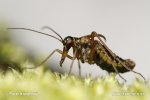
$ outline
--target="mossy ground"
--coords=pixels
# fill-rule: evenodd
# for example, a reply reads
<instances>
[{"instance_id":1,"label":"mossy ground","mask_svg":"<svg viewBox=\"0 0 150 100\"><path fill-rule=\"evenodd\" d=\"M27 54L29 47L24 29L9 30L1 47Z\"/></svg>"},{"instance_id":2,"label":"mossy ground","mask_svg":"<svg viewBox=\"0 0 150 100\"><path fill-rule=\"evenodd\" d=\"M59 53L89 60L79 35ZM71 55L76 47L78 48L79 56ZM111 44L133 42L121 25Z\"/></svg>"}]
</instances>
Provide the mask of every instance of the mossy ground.
<instances>
[{"instance_id":1,"label":"mossy ground","mask_svg":"<svg viewBox=\"0 0 150 100\"><path fill-rule=\"evenodd\" d=\"M14 73L8 73L4 75L0 74L0 100L30 100L28 99L37 100L124 100L128 99L135 100L149 100L150 96L150 88L148 83L139 80L135 80L132 84L128 85L124 83L121 84L117 82L113 76L107 76L104 78L91 79L90 77L81 79L80 77L73 75L69 75L69 76L66 74L64 75L56 73L53 73L49 71L43 71L41 67L37 69L33 70L27 70L22 73L22 75L15 71L12 72Z\"/></svg>"}]
</instances>

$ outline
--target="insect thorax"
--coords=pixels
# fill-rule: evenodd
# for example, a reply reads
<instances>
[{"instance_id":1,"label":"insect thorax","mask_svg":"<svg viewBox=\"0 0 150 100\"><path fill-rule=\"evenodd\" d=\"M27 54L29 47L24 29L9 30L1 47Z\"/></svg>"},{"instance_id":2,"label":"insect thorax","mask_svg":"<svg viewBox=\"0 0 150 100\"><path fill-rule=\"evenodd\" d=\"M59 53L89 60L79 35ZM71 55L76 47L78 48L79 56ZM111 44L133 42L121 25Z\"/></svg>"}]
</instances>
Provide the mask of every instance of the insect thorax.
<instances>
[{"instance_id":1,"label":"insect thorax","mask_svg":"<svg viewBox=\"0 0 150 100\"><path fill-rule=\"evenodd\" d=\"M87 42L86 39L81 39L79 44L77 46L79 58L80 59L82 63L86 63L85 62L89 64L94 64L95 63L94 59L95 53L96 49L95 51L95 45L93 48L93 44L91 42Z\"/></svg>"}]
</instances>

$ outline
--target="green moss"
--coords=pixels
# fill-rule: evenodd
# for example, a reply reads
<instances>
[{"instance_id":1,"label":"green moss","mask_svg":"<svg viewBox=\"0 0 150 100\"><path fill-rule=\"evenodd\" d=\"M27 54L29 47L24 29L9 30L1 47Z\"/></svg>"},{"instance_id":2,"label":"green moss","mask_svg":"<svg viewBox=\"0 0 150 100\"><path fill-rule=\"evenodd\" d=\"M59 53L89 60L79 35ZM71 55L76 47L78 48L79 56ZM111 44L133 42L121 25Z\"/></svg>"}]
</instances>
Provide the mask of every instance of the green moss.
<instances>
[{"instance_id":1,"label":"green moss","mask_svg":"<svg viewBox=\"0 0 150 100\"><path fill-rule=\"evenodd\" d=\"M130 85L123 84L123 85L119 84L114 78L113 76L106 76L106 78L100 78L94 79L88 78L82 79L76 76L72 75L62 75L57 73L53 73L49 71L43 72L42 68L37 68L39 69L29 70L26 71L21 75L14 71L14 73L8 73L4 76L5 75L0 75L0 100L17 100L21 99L26 100L26 99L41 100L41 99L48 100L101 100L105 100L109 99L114 100L122 100L129 98L133 100L148 100L150 97L150 88L147 83L140 81L140 82L136 80Z\"/></svg>"}]
</instances>

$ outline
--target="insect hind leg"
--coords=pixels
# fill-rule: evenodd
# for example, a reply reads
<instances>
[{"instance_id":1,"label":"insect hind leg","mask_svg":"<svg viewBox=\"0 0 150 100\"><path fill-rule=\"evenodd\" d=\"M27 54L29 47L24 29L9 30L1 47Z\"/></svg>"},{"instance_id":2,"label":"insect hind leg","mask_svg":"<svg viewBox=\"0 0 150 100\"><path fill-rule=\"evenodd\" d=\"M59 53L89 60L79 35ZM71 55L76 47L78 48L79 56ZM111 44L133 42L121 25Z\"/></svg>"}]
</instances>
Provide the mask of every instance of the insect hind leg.
<instances>
[{"instance_id":1,"label":"insect hind leg","mask_svg":"<svg viewBox=\"0 0 150 100\"><path fill-rule=\"evenodd\" d=\"M122 63L120 64L126 68L126 69L139 75L145 80L145 78L142 74L135 71L134 71L126 66L122 61L119 61L121 60L117 58L116 54L112 52L102 40L99 35L100 34L98 34L95 32L90 33L95 37L96 37L100 40L100 44L101 42L102 44L109 53L110 53L111 57L114 57L112 58L116 60L120 63ZM119 76L120 76L120 75L119 74Z\"/></svg>"},{"instance_id":2,"label":"insect hind leg","mask_svg":"<svg viewBox=\"0 0 150 100\"><path fill-rule=\"evenodd\" d=\"M120 77L121 78L126 82L126 79L122 77L114 65L112 64L113 67L115 71Z\"/></svg>"},{"instance_id":3,"label":"insect hind leg","mask_svg":"<svg viewBox=\"0 0 150 100\"><path fill-rule=\"evenodd\" d=\"M139 75L145 80L146 80L144 76L140 73L133 70L128 67L121 61L117 58L115 59L118 61L128 70Z\"/></svg>"}]
</instances>

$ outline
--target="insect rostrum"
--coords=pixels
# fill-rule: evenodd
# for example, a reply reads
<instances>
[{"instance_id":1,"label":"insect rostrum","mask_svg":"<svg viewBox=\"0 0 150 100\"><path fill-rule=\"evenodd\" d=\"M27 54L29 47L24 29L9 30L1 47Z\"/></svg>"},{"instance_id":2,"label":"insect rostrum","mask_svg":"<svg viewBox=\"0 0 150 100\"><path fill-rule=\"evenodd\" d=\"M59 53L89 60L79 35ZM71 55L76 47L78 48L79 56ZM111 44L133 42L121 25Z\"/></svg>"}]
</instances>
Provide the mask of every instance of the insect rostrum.
<instances>
[{"instance_id":1,"label":"insect rostrum","mask_svg":"<svg viewBox=\"0 0 150 100\"><path fill-rule=\"evenodd\" d=\"M126 81L120 74L120 73L124 73L130 71L131 71L138 74L145 80L145 78L139 73L133 70L136 64L135 63L135 62L130 59L124 59L120 57L114 53L109 49L105 43L101 38L103 38L106 42L106 37L101 34L95 33L97 32L92 32L91 34L80 37L76 37L68 36L63 39L56 31L51 28L47 26L46 26L42 28L45 29L49 29L55 33L59 38L56 37L48 34L30 29L26 28L7 28L10 29L20 29L27 30L50 36L60 41L63 45L63 51L58 49L56 49L44 60L36 67L32 67L35 68L36 68L44 63L56 52L60 53L62 56L60 61L60 65L61 67L66 57L72 60L70 67L69 73L70 73L75 59L77 59L78 60L79 74L81 74L80 65L80 61L83 63L94 64L98 65L101 69L105 70L109 73L114 72L112 73L117 73L122 79ZM73 56L68 55L68 51L72 48L73 50Z\"/></svg>"}]
</instances>

